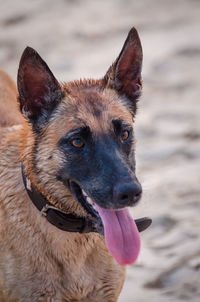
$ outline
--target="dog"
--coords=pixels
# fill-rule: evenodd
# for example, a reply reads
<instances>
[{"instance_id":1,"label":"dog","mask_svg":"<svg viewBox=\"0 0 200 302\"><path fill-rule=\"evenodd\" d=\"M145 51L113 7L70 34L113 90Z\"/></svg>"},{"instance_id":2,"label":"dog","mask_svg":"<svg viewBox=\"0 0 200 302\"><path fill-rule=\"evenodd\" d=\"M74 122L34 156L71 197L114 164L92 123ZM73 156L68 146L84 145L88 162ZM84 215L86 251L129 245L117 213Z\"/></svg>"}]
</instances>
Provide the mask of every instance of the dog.
<instances>
[{"instance_id":1,"label":"dog","mask_svg":"<svg viewBox=\"0 0 200 302\"><path fill-rule=\"evenodd\" d=\"M19 302L100 302L116 302L125 280L125 267L136 260L141 246L137 228L145 229L149 219L134 222L128 211L128 207L137 204L142 194L142 188L135 174L134 139L134 132L133 128L137 105L142 89L141 71L143 58L141 43L136 29L132 28L118 57L106 73L105 77L99 80L80 80L62 84L58 82L47 65L35 50L29 47L24 50L19 65L17 82L18 93L13 82L4 72L0 73L1 82L0 103L0 135L1 139L0 154L0 301ZM17 97L20 111L16 110Z\"/></svg>"}]
</instances>

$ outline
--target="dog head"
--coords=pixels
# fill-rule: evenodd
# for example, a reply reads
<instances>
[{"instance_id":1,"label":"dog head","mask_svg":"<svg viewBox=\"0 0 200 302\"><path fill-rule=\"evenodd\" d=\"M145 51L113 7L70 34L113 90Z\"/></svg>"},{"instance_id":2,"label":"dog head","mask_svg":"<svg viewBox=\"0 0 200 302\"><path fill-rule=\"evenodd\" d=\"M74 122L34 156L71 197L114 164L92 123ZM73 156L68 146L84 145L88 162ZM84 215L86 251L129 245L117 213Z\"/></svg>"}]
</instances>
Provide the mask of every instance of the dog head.
<instances>
[{"instance_id":1,"label":"dog head","mask_svg":"<svg viewBox=\"0 0 200 302\"><path fill-rule=\"evenodd\" d=\"M103 209L118 210L134 205L140 199L142 191L141 186L135 175L134 136L134 118L136 113L137 101L140 95L142 86L141 82L142 50L141 44L136 30L132 28L118 57L109 69L104 78L100 80L83 80L62 84L58 82L46 64L34 49L29 47L25 49L20 62L18 76L19 106L30 126L31 138L27 139L29 146L29 164L32 170L29 174L34 174L34 178L41 190L54 199L62 207L69 209L70 205L75 209L83 208L85 216L89 212Z\"/></svg>"}]
</instances>

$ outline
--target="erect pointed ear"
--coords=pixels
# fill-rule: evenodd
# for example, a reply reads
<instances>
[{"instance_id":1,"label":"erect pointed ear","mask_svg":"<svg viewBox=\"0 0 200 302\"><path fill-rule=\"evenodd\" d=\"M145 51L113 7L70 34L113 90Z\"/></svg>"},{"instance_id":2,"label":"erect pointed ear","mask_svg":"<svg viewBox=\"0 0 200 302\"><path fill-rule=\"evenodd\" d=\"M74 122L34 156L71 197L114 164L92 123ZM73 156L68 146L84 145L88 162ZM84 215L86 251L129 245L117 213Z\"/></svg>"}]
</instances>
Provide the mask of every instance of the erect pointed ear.
<instances>
[{"instance_id":1,"label":"erect pointed ear","mask_svg":"<svg viewBox=\"0 0 200 302\"><path fill-rule=\"evenodd\" d=\"M35 50L29 47L27 47L24 51L21 58L18 71L18 75L17 80L19 96L18 98L21 112L34 124L43 124L48 118L50 114L63 97L62 89L47 65Z\"/></svg>"},{"instance_id":2,"label":"erect pointed ear","mask_svg":"<svg viewBox=\"0 0 200 302\"><path fill-rule=\"evenodd\" d=\"M136 29L132 28L129 33L122 49L118 57L114 63L109 69L104 79L104 86L114 89L121 95L125 96L129 104L130 108L134 111L136 110L136 102L139 97L141 93L142 83L141 76L142 62L143 56L141 43Z\"/></svg>"}]
</instances>

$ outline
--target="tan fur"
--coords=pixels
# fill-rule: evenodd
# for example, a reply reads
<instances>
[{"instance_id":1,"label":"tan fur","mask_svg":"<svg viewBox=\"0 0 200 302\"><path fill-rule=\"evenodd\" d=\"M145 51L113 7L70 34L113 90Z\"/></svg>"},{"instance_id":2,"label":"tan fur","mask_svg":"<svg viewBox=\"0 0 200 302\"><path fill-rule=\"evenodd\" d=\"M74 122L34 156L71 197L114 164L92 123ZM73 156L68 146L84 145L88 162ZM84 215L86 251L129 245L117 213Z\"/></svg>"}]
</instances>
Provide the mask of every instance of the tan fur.
<instances>
[{"instance_id":1,"label":"tan fur","mask_svg":"<svg viewBox=\"0 0 200 302\"><path fill-rule=\"evenodd\" d=\"M110 119L121 117L131 124L132 116L126 108L121 103L115 92L110 89L103 89L101 82L85 81L66 84L62 87L66 95L64 99L52 115L50 123L45 129L43 135L37 145L37 155L35 151L35 135L27 122L18 127L4 128L0 129L0 138L1 142L0 149L0 302L96 302L116 302L124 282L125 270L117 264L108 251L103 238L98 234L91 233L87 234L71 233L60 231L45 220L29 199L24 187L21 174L21 162L24 163L26 172L34 185L54 204L68 212L75 212L81 215L85 215L84 211L61 182L56 182L56 173L62 160L62 155L57 147L57 143L62 136L70 130L85 124L89 125L97 135L102 132L109 131ZM5 84L5 91L1 84L0 104L5 101L5 94L9 98L13 90ZM18 113L13 110L13 120L18 120ZM4 112L4 107L0 106L0 117ZM11 125L10 117L6 122ZM36 174L36 169L41 172ZM51 161L47 160L51 155ZM6 81L6 77L1 81Z\"/></svg>"},{"instance_id":2,"label":"tan fur","mask_svg":"<svg viewBox=\"0 0 200 302\"><path fill-rule=\"evenodd\" d=\"M15 84L8 74L6 73L2 70L0 70L0 108L1 106L0 115L0 125L3 127L20 124L23 122L23 118L21 114L19 113L17 103L16 101L17 93L16 85Z\"/></svg>"}]
</instances>

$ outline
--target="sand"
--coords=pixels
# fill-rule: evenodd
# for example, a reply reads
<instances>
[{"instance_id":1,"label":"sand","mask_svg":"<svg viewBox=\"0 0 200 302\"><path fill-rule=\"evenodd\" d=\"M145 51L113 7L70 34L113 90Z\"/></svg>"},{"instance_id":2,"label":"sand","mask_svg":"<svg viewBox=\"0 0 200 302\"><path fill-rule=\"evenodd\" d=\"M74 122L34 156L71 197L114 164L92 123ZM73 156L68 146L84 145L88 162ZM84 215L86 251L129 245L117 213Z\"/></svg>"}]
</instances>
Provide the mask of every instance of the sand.
<instances>
[{"instance_id":1,"label":"sand","mask_svg":"<svg viewBox=\"0 0 200 302\"><path fill-rule=\"evenodd\" d=\"M137 166L138 176L143 185L144 193L140 205L132 211L133 217L150 216L153 220L153 226L141 235L142 249L137 264L128 267L125 285L118 302L149 301L159 302L172 301L176 302L183 301L200 302L200 296L200 217L200 91L199 87L200 53L200 0L140 0L136 1L120 0L83 1L79 0L48 0L22 1L0 0L0 66L15 78L21 53L27 45L34 47L48 63L59 80L66 81L82 77L102 77L118 54L130 27L135 26L140 34L144 51L144 61L143 68L144 90L136 120L137 156Z\"/></svg>"}]
</instances>

